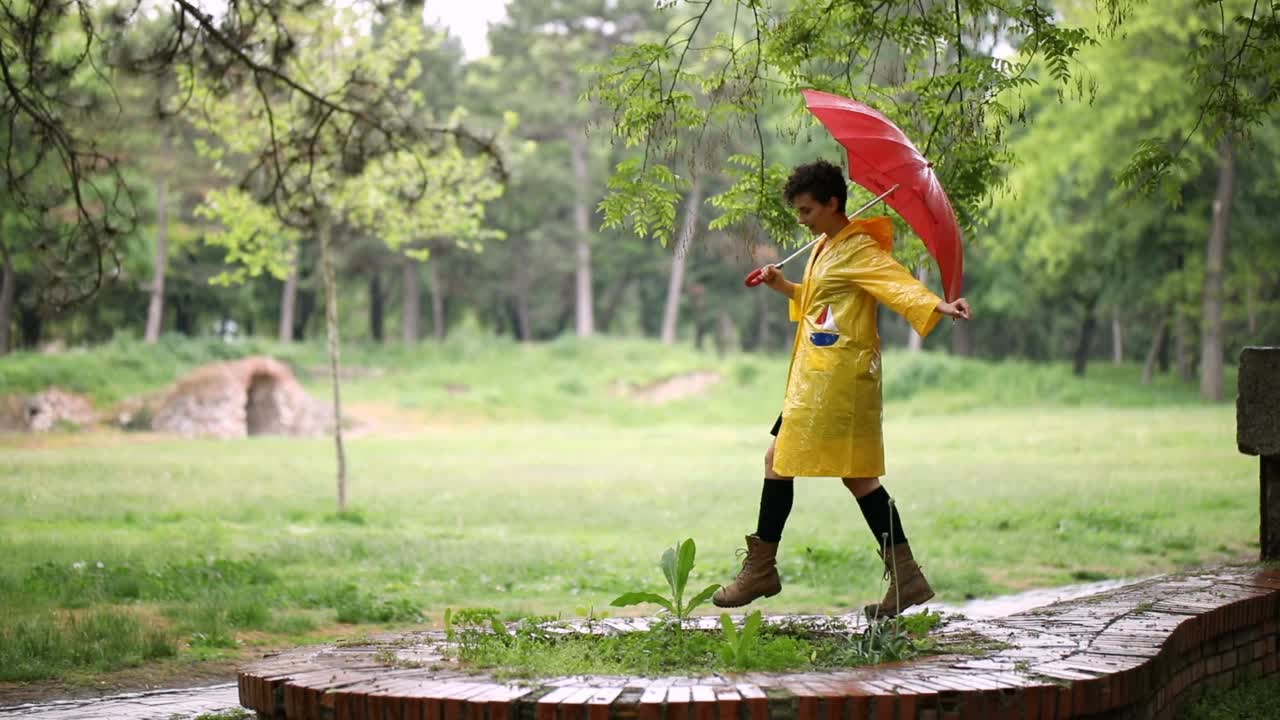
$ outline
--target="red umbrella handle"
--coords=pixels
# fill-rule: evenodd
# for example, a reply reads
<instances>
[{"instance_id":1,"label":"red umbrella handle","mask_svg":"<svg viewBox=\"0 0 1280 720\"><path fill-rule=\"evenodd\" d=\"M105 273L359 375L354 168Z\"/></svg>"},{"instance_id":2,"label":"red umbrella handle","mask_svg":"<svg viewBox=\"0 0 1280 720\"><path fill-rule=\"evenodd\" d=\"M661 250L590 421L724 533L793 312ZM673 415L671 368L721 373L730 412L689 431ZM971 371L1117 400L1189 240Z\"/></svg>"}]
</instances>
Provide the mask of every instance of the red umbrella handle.
<instances>
[{"instance_id":1,"label":"red umbrella handle","mask_svg":"<svg viewBox=\"0 0 1280 720\"><path fill-rule=\"evenodd\" d=\"M747 275L743 283L748 287L754 287L762 283L762 274L763 268L757 268Z\"/></svg>"}]
</instances>

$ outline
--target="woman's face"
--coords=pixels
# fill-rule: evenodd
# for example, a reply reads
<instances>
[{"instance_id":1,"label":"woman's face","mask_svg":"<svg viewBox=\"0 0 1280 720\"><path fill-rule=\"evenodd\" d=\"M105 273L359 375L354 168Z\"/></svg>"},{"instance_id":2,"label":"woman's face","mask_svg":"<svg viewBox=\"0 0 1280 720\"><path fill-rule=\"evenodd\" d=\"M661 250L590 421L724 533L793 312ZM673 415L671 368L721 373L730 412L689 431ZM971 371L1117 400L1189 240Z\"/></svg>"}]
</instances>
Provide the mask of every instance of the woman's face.
<instances>
[{"instance_id":1,"label":"woman's face","mask_svg":"<svg viewBox=\"0 0 1280 720\"><path fill-rule=\"evenodd\" d=\"M793 199L791 203L796 213L798 221L813 233L824 232L823 228L829 228L840 214L838 210L839 199L835 197L829 198L826 203L820 203L808 193L799 193Z\"/></svg>"}]
</instances>

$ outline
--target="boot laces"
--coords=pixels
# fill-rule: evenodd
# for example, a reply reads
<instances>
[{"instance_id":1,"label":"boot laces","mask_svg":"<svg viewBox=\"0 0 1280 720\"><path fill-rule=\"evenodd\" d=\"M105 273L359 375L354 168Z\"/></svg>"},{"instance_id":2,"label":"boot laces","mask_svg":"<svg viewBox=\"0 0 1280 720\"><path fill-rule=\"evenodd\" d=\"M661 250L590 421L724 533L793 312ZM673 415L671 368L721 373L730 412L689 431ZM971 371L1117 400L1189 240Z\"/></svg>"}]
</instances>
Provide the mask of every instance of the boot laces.
<instances>
[{"instance_id":1,"label":"boot laces","mask_svg":"<svg viewBox=\"0 0 1280 720\"><path fill-rule=\"evenodd\" d=\"M736 558L741 561L741 568L738 575L740 576L747 572L747 571L751 565L751 554L747 548L738 548L735 552Z\"/></svg>"},{"instance_id":2,"label":"boot laces","mask_svg":"<svg viewBox=\"0 0 1280 720\"><path fill-rule=\"evenodd\" d=\"M896 576L895 574L896 568L893 562L893 551L886 549L880 552L882 563L884 567L882 579L890 582L891 588L896 582Z\"/></svg>"}]
</instances>

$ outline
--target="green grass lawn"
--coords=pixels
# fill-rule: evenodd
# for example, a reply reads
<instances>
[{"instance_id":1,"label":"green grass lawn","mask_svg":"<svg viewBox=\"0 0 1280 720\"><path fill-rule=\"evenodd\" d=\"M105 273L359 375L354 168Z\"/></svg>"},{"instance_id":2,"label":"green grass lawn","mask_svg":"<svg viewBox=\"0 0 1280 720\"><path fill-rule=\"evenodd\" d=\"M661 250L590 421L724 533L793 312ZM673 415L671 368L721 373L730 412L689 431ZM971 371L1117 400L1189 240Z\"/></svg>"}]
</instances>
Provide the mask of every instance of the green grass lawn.
<instances>
[{"instance_id":1,"label":"green grass lawn","mask_svg":"<svg viewBox=\"0 0 1280 720\"><path fill-rule=\"evenodd\" d=\"M676 425L632 429L569 423L433 429L408 437L351 440L353 517L335 517L331 445L319 440L109 442L52 449L6 446L0 456L0 604L14 617L51 608L140 603L168 611L179 634L229 633L245 628L287 634L298 616L325 625L346 609L347 618L410 620L415 609L436 623L446 607L489 606L511 613L572 613L580 605L602 607L622 591L659 588L657 557L679 537L693 536L701 547L697 581L722 582L731 577L742 535L753 530L765 429ZM1110 577L1144 575L1251 553L1258 533L1254 463L1234 451L1229 411L1219 408L1184 408L1173 411L1070 409L907 418L888 421L889 485L901 508L907 532L943 600ZM871 538L852 499L836 480L802 479L781 555L784 593L761 604L767 612L843 611L875 597L881 582Z\"/></svg>"},{"instance_id":2,"label":"green grass lawn","mask_svg":"<svg viewBox=\"0 0 1280 720\"><path fill-rule=\"evenodd\" d=\"M355 435L348 442L353 513L336 516L333 444L325 439L184 440L124 433L0 436L0 679L44 678L68 666L105 669L75 655L98 624L130 635L140 663L176 653L181 658L226 656L242 642L288 644L339 633L337 622L439 623L446 608L493 607L510 617L603 608L622 591L660 589L659 554L681 537L696 538L700 559L691 584L728 581L737 568L734 551L754 528L768 428L774 416L785 358L725 357L626 342L542 347L469 361L444 359L436 348L417 364L393 352L385 373L349 385L349 398L398 413L396 433ZM1076 382L1059 367L988 365L895 355L887 359L886 484L897 500L912 544L943 601L1105 578L1143 576L1256 553L1258 526L1256 461L1236 453L1232 407L1189 405L1186 387L1137 388L1130 374ZM877 597L883 587L874 545L854 501L836 479L801 479L780 556L784 593L757 605L769 613L849 610ZM726 376L707 396L656 407L613 396L608 388L624 378L652 379L705 365ZM80 636L64 633L68 617L79 619ZM458 395L440 389L450 382L469 386ZM370 367L378 355L352 358ZM166 647L151 630L169 633Z\"/></svg>"}]
</instances>

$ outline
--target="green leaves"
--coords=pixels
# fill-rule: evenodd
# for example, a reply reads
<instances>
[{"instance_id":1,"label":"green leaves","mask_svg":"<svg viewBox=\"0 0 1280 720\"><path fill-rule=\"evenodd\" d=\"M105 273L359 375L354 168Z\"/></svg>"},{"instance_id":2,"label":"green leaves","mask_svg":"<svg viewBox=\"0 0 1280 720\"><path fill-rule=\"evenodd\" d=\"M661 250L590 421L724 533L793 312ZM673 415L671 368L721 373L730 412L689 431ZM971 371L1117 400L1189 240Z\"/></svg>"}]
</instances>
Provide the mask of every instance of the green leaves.
<instances>
[{"instance_id":1,"label":"green leaves","mask_svg":"<svg viewBox=\"0 0 1280 720\"><path fill-rule=\"evenodd\" d=\"M1092 75L1081 72L1080 56L1125 17L1129 2L1109 0L1110 23L1096 29L1030 0L993 10L988 3L971 0L917 7L910 3L831 3L826 0L798 0L785 4L751 3L751 15L718 16L710 4L689 3L682 21L660 42L638 42L618 50L599 70L592 96L613 112L613 130L626 146L644 146L645 161L619 165L605 202L606 226L629 224L636 233L667 243L671 237L675 202L669 168L698 154L709 134L720 131L727 147L746 139L754 156L734 155L729 162L734 186L709 201L724 213L712 221L715 228L757 224L781 241L796 227L778 198L780 166L772 155L795 154L766 146L766 138L785 111L797 130L810 122L798 99L800 89L816 88L871 102L904 129L936 167L963 226L972 230L995 188L1002 184L1012 126L1026 119L1024 94L1038 83L1052 89L1061 99L1091 97L1096 89ZM989 33L1018 43L1017 52L998 59L980 38ZM722 170L716 159L705 170Z\"/></svg>"},{"instance_id":2,"label":"green leaves","mask_svg":"<svg viewBox=\"0 0 1280 720\"><path fill-rule=\"evenodd\" d=\"M604 215L603 228L630 228L637 236L658 239L664 247L671 240L675 227L676 208L681 198L681 190L687 185L666 166L658 164L645 166L643 159L634 158L619 163L608 183L610 192L600 204L599 209Z\"/></svg>"},{"instance_id":3,"label":"green leaves","mask_svg":"<svg viewBox=\"0 0 1280 720\"><path fill-rule=\"evenodd\" d=\"M709 223L711 229L727 229L758 224L775 240L781 242L792 240L799 226L791 209L785 202L781 193L790 169L778 164L765 164L760 156L737 154L728 158L729 166L725 170L726 175L734 179L728 190L711 198L709 202L723 212Z\"/></svg>"},{"instance_id":4,"label":"green leaves","mask_svg":"<svg viewBox=\"0 0 1280 720\"><path fill-rule=\"evenodd\" d=\"M443 41L427 34L419 16L390 12L380 15L378 32L357 32L364 9L317 7L309 12L280 18L300 40L282 71L306 75L311 92L282 82L255 81L226 84L222 79L206 77L194 66L179 74L180 88L192 100L184 104L192 122L219 142L200 143L201 152L222 168L245 166L253 168L238 190L212 195L202 214L224 227L210 241L227 249L227 262L239 267L218 277L219 282L232 282L264 272L283 276L285 260L298 236L282 232L285 225L307 227L321 214L375 237L393 250L422 254L411 246L444 236L465 247L503 236L485 224L485 205L503 193L503 182L493 168L516 122L510 113L491 137L480 139L467 129L465 112L430 106L421 88L424 66L421 56ZM278 217L276 224L250 204L253 198Z\"/></svg>"},{"instance_id":5,"label":"green leaves","mask_svg":"<svg viewBox=\"0 0 1280 720\"><path fill-rule=\"evenodd\" d=\"M677 548L668 548L663 554L660 564L661 569L667 581L673 597L679 601L682 595L684 587L687 581L687 569L684 578L679 577L680 564L683 557L677 558ZM684 545L679 548L683 550Z\"/></svg>"},{"instance_id":6,"label":"green leaves","mask_svg":"<svg viewBox=\"0 0 1280 720\"><path fill-rule=\"evenodd\" d=\"M686 617L690 612L706 602L721 586L718 584L711 584L705 588L686 604L685 610Z\"/></svg>"},{"instance_id":7,"label":"green leaves","mask_svg":"<svg viewBox=\"0 0 1280 720\"><path fill-rule=\"evenodd\" d=\"M742 630L738 631L728 613L721 613L720 622L725 641L721 651L723 659L729 664L741 669L749 669L757 653L759 632L762 624L762 611L756 610L746 617Z\"/></svg>"},{"instance_id":8,"label":"green leaves","mask_svg":"<svg viewBox=\"0 0 1280 720\"><path fill-rule=\"evenodd\" d=\"M360 174L340 185L334 197L335 206L357 225L378 232L385 244L394 251L416 241L446 237L462 240L499 239L503 234L484 225L485 203L502 195L503 187L492 174L489 161L482 156L466 155L452 142L445 142L434 154L429 162L423 163L422 157L432 153L404 151L386 154L368 163ZM406 178L418 181L406 183Z\"/></svg>"},{"instance_id":9,"label":"green leaves","mask_svg":"<svg viewBox=\"0 0 1280 720\"><path fill-rule=\"evenodd\" d=\"M672 596L668 598L649 592L628 592L614 599L610 605L619 607L647 603L656 604L683 622L694 609L706 602L720 586L716 584L709 585L697 594L686 604L683 599L690 574L695 564L696 554L696 546L693 539L689 538L664 551L659 564Z\"/></svg>"},{"instance_id":10,"label":"green leaves","mask_svg":"<svg viewBox=\"0 0 1280 720\"><path fill-rule=\"evenodd\" d=\"M256 277L265 272L277 278L287 277L298 233L284 225L270 208L259 203L248 194L236 187L209 191L204 201L195 211L196 216L216 223L218 228L205 235L205 243L226 249L226 262L231 268L211 278L210 282L219 285L239 284L247 277Z\"/></svg>"},{"instance_id":11,"label":"green leaves","mask_svg":"<svg viewBox=\"0 0 1280 720\"><path fill-rule=\"evenodd\" d=\"M622 594L611 602L611 606L621 607L646 603L650 603L658 605L672 614L676 614L676 607L670 600L654 593L648 592L631 592Z\"/></svg>"}]
</instances>

